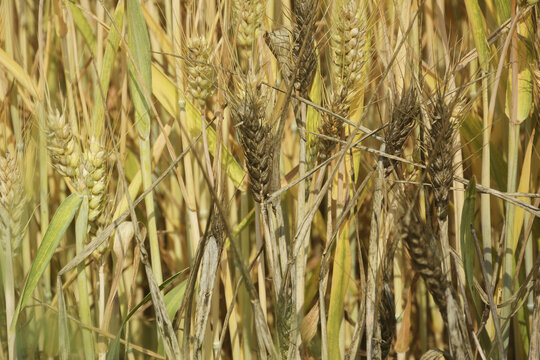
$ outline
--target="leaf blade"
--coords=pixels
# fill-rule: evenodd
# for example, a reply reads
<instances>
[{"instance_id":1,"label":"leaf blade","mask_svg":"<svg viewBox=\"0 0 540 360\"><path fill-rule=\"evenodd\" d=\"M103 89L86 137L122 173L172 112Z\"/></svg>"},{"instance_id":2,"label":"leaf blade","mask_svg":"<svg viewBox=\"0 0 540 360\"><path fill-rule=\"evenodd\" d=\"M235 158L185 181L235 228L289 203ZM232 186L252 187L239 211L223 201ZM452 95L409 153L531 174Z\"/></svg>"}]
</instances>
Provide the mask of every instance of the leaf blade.
<instances>
[{"instance_id":1,"label":"leaf blade","mask_svg":"<svg viewBox=\"0 0 540 360\"><path fill-rule=\"evenodd\" d=\"M30 298L37 285L40 278L51 259L59 243L73 219L81 204L83 196L75 193L67 197L58 208L53 217L49 225L32 265L17 306L14 318L11 324L11 329L14 330L17 322L18 316L26 303Z\"/></svg>"}]
</instances>

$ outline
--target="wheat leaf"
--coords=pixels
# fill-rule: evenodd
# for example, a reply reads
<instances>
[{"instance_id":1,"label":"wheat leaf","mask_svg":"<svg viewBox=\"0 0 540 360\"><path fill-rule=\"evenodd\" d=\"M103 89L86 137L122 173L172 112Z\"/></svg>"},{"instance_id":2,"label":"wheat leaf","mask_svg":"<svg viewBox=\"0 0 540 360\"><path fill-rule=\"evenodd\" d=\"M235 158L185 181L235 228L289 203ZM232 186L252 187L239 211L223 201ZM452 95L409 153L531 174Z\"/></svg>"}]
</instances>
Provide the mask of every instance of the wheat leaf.
<instances>
[{"instance_id":1,"label":"wheat leaf","mask_svg":"<svg viewBox=\"0 0 540 360\"><path fill-rule=\"evenodd\" d=\"M73 219L76 213L79 208L83 198L81 194L72 194L66 198L58 208L51 221L48 227L44 237L33 262L22 292L15 314L14 318L11 324L11 330L14 330L17 322L18 316L33 293L42 275L50 261L59 243Z\"/></svg>"}]
</instances>

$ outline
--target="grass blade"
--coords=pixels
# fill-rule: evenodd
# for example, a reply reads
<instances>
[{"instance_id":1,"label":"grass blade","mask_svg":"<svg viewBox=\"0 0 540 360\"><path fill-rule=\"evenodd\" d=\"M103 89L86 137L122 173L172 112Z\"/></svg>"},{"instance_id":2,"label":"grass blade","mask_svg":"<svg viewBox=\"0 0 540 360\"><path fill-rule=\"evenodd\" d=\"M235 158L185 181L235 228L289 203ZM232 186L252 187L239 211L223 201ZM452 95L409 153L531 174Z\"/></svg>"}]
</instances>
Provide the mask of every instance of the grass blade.
<instances>
[{"instance_id":1,"label":"grass blade","mask_svg":"<svg viewBox=\"0 0 540 360\"><path fill-rule=\"evenodd\" d=\"M329 307L328 324L328 346L330 359L341 359L339 338L341 323L343 319L344 307L344 300L347 290L350 275L351 261L351 257L349 241L347 236L348 232L348 226L345 226L337 242L333 266L332 284Z\"/></svg>"},{"instance_id":2,"label":"grass blade","mask_svg":"<svg viewBox=\"0 0 540 360\"><path fill-rule=\"evenodd\" d=\"M135 123L141 138L148 139L150 131L150 111L151 107L146 95L151 88L152 81L150 44L148 32L139 1L135 0L127 0L127 12L129 48L132 58L128 65L129 73L129 87L136 114Z\"/></svg>"},{"instance_id":3,"label":"grass blade","mask_svg":"<svg viewBox=\"0 0 540 360\"><path fill-rule=\"evenodd\" d=\"M57 210L52 219L34 260L29 274L26 281L18 304L16 309L14 318L11 324L11 329L14 330L20 313L30 298L37 285L40 278L51 259L59 243L72 221L82 202L82 195L78 194L72 194L64 200Z\"/></svg>"},{"instance_id":4,"label":"grass blade","mask_svg":"<svg viewBox=\"0 0 540 360\"><path fill-rule=\"evenodd\" d=\"M475 214L476 190L476 181L473 176L467 187L465 197L465 201L463 207L460 234L462 256L466 280L470 288L472 294L474 294L473 276L474 274L474 257L470 255L473 254L475 250L474 240L469 227L474 224Z\"/></svg>"}]
</instances>

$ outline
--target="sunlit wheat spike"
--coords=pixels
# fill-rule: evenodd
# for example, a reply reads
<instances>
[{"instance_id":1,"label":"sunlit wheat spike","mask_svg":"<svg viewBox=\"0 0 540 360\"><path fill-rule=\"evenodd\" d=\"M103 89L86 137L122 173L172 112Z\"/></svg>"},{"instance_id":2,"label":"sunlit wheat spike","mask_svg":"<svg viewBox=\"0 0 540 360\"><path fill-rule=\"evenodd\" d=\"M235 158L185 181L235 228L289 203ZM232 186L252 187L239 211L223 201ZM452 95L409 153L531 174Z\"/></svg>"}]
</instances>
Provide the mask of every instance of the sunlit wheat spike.
<instances>
[{"instance_id":1,"label":"sunlit wheat spike","mask_svg":"<svg viewBox=\"0 0 540 360\"><path fill-rule=\"evenodd\" d=\"M50 109L47 120L47 148L51 157L53 166L60 175L67 177L74 178L78 175L79 167L81 160L81 155L79 145L73 135L71 127L66 120L65 115L57 110L54 112Z\"/></svg>"},{"instance_id":2,"label":"sunlit wheat spike","mask_svg":"<svg viewBox=\"0 0 540 360\"><path fill-rule=\"evenodd\" d=\"M97 222L103 213L106 202L106 191L108 182L107 159L107 155L104 146L95 137L91 137L87 145L88 147L85 152L84 157L84 173L80 175L85 184L89 197L89 214L88 219L90 223Z\"/></svg>"},{"instance_id":3,"label":"sunlit wheat spike","mask_svg":"<svg viewBox=\"0 0 540 360\"><path fill-rule=\"evenodd\" d=\"M361 21L360 10L356 2L351 0L334 9L333 20L334 26L332 30L331 42L332 60L335 80L334 81L334 91L339 97L342 91L346 92L344 101L350 105L362 78L362 71L366 61L365 51L366 37L367 36L365 28Z\"/></svg>"},{"instance_id":4,"label":"sunlit wheat spike","mask_svg":"<svg viewBox=\"0 0 540 360\"><path fill-rule=\"evenodd\" d=\"M262 29L262 21L266 5L266 0L247 0L243 1L239 0L232 1L232 22L233 30L236 34L237 45L248 48L251 47L257 37L260 36Z\"/></svg>"},{"instance_id":5,"label":"sunlit wheat spike","mask_svg":"<svg viewBox=\"0 0 540 360\"><path fill-rule=\"evenodd\" d=\"M17 164L17 159L8 152L4 156L0 156L0 239L6 239L6 237L11 240L13 244L18 244L24 228L22 218L25 203L24 188L22 177ZM5 248L5 243L1 245Z\"/></svg>"},{"instance_id":6,"label":"sunlit wheat spike","mask_svg":"<svg viewBox=\"0 0 540 360\"><path fill-rule=\"evenodd\" d=\"M331 40L332 82L332 91L327 99L328 107L334 113L347 119L350 115L350 108L361 84L362 73L365 62L365 53L366 33L365 28L361 23L359 9L355 1L348 1L340 5L336 5L333 10L333 23ZM325 114L322 118L320 133L326 135L319 140L319 156L323 159L327 158L335 147L342 134L343 126L343 121L333 115Z\"/></svg>"},{"instance_id":7,"label":"sunlit wheat spike","mask_svg":"<svg viewBox=\"0 0 540 360\"><path fill-rule=\"evenodd\" d=\"M186 53L186 64L188 91L194 101L202 108L205 106L206 102L213 94L215 90L215 86L216 76L215 69L211 64L211 48L205 37L193 37L187 40Z\"/></svg>"}]
</instances>

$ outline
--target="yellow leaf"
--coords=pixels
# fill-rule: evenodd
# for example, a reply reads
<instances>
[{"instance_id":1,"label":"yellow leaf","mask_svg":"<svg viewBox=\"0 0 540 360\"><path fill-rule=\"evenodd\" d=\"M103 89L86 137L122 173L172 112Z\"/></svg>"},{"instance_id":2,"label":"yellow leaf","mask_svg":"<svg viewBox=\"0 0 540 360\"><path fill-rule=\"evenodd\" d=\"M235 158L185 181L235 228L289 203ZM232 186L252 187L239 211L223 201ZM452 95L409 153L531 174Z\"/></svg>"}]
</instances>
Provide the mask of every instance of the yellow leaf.
<instances>
[{"instance_id":1,"label":"yellow leaf","mask_svg":"<svg viewBox=\"0 0 540 360\"><path fill-rule=\"evenodd\" d=\"M0 48L0 65L4 66L9 74L11 74L25 89L29 91L34 98L38 97L37 87L33 80L31 79L18 63L13 60L4 50Z\"/></svg>"}]
</instances>

